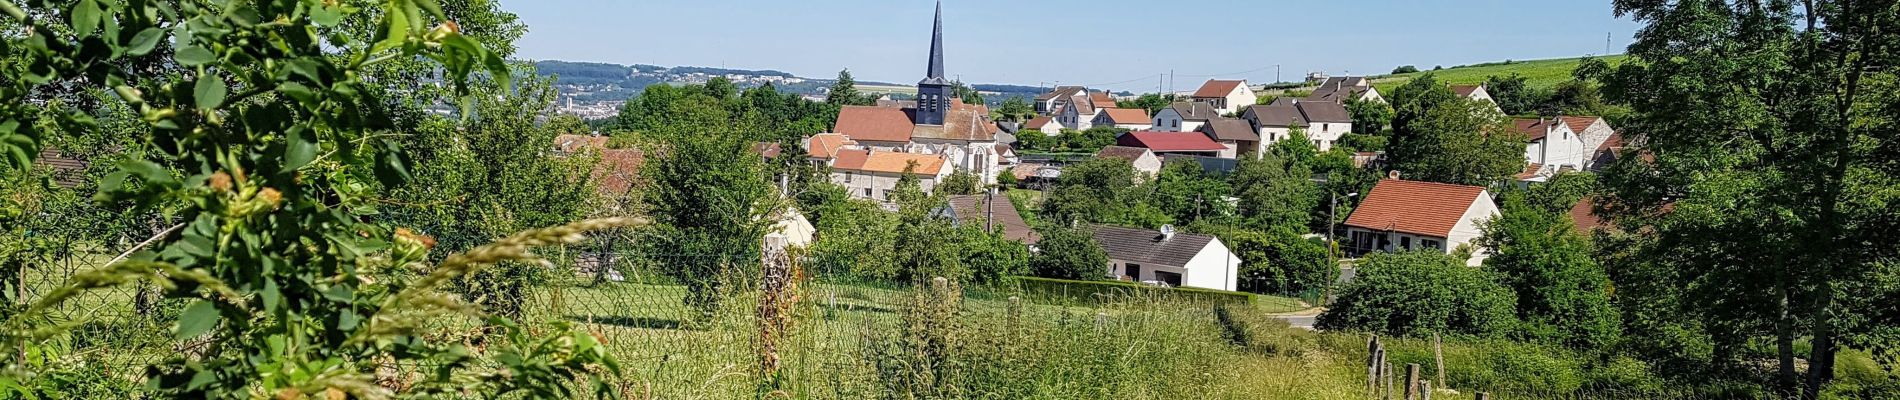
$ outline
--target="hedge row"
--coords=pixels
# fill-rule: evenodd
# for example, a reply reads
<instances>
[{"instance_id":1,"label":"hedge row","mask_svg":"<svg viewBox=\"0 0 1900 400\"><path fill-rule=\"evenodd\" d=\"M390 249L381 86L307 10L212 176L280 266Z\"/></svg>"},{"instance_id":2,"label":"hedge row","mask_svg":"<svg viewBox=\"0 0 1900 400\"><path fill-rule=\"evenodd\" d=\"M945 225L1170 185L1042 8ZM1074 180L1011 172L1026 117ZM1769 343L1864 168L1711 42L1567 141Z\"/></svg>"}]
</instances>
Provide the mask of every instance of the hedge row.
<instances>
[{"instance_id":1,"label":"hedge row","mask_svg":"<svg viewBox=\"0 0 1900 400\"><path fill-rule=\"evenodd\" d=\"M1252 304L1255 294L1188 287L1174 288L1166 288L1131 282L1117 281L1082 281L1027 277L1019 277L1017 280L1022 293L1037 298L1077 305L1091 305L1118 298L1125 298L1137 295L1163 295L1193 302Z\"/></svg>"}]
</instances>

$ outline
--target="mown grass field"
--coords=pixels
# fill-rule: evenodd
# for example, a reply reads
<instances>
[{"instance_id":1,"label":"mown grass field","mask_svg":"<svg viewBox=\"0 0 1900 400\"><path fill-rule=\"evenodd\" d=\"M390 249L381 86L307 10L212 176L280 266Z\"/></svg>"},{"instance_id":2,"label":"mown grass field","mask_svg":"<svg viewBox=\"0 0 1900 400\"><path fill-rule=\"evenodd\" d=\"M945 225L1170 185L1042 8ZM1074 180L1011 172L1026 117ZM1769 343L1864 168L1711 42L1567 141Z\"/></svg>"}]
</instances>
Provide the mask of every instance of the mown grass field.
<instances>
[{"instance_id":1,"label":"mown grass field","mask_svg":"<svg viewBox=\"0 0 1900 400\"><path fill-rule=\"evenodd\" d=\"M1532 87L1548 89L1570 79L1572 72L1583 58L1555 59L1513 61L1508 64L1500 63L1489 63L1472 66L1452 68L1436 71L1422 71L1418 73L1379 76L1373 78L1373 86L1379 90L1381 94L1389 95L1391 91L1414 78L1431 72L1441 81L1453 84L1474 84L1483 83L1490 76L1508 76L1515 73L1528 78L1527 84ZM1623 62L1628 57L1623 55L1601 57L1612 65ZM1427 65L1420 69L1430 69Z\"/></svg>"}]
</instances>

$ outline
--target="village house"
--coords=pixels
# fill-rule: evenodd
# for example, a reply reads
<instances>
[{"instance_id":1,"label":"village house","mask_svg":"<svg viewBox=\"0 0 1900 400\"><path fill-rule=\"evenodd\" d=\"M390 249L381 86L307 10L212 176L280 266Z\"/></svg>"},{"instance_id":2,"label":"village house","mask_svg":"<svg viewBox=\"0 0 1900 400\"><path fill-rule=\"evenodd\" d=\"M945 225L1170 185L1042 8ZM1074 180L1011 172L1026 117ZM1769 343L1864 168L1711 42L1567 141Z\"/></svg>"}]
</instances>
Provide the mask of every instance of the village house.
<instances>
[{"instance_id":1,"label":"village house","mask_svg":"<svg viewBox=\"0 0 1900 400\"><path fill-rule=\"evenodd\" d=\"M1236 113L1242 107L1254 104L1257 100L1257 96L1245 80L1207 80L1191 97L1192 101L1206 103L1212 105L1219 113L1224 115Z\"/></svg>"},{"instance_id":2,"label":"village house","mask_svg":"<svg viewBox=\"0 0 1900 400\"><path fill-rule=\"evenodd\" d=\"M1096 154L1096 158L1117 159L1130 162L1136 171L1149 177L1158 175L1163 166L1162 160L1152 151L1146 148L1138 147L1120 146L1106 146Z\"/></svg>"},{"instance_id":3,"label":"village house","mask_svg":"<svg viewBox=\"0 0 1900 400\"><path fill-rule=\"evenodd\" d=\"M1211 121L1202 127L1200 131L1226 148L1215 157L1229 159L1236 159L1242 154L1251 154L1257 157L1264 152L1264 148L1261 144L1260 138L1250 122L1244 120L1222 118Z\"/></svg>"},{"instance_id":4,"label":"village house","mask_svg":"<svg viewBox=\"0 0 1900 400\"><path fill-rule=\"evenodd\" d=\"M1621 147L1621 139L1602 117L1588 117L1563 116L1554 118L1522 118L1513 120L1513 128L1527 137L1526 160L1529 164L1524 172L1515 177L1521 182L1542 182L1559 173L1567 171L1595 171L1614 158L1615 149Z\"/></svg>"},{"instance_id":5,"label":"village house","mask_svg":"<svg viewBox=\"0 0 1900 400\"><path fill-rule=\"evenodd\" d=\"M1451 85L1450 89L1459 96L1473 100L1477 100L1489 102L1495 104L1496 102L1488 92L1487 87L1483 84L1475 85Z\"/></svg>"},{"instance_id":6,"label":"village house","mask_svg":"<svg viewBox=\"0 0 1900 400\"><path fill-rule=\"evenodd\" d=\"M1485 258L1484 250L1469 243L1482 235L1479 224L1498 215L1499 210L1488 191L1483 187L1400 180L1395 178L1379 181L1346 221L1349 254L1355 257L1377 251L1392 252L1418 250L1442 251L1450 255L1469 245L1472 256L1466 264L1476 266Z\"/></svg>"},{"instance_id":7,"label":"village house","mask_svg":"<svg viewBox=\"0 0 1900 400\"><path fill-rule=\"evenodd\" d=\"M1130 228L1102 225L1090 225L1090 230L1109 258L1106 275L1114 279L1175 287L1192 287L1231 291L1236 290L1237 276L1242 261L1214 236L1179 233L1167 225L1158 230Z\"/></svg>"},{"instance_id":8,"label":"village house","mask_svg":"<svg viewBox=\"0 0 1900 400\"><path fill-rule=\"evenodd\" d=\"M1324 101L1299 101L1283 99L1272 104L1249 106L1242 114L1242 118L1252 123L1260 138L1262 149L1290 137L1293 130L1298 128L1321 151L1328 151L1345 134L1353 131L1353 122L1349 111L1340 103Z\"/></svg>"},{"instance_id":9,"label":"village house","mask_svg":"<svg viewBox=\"0 0 1900 400\"><path fill-rule=\"evenodd\" d=\"M1169 132L1136 131L1123 134L1117 138L1118 145L1122 146L1148 149L1165 160L1171 155L1177 155L1211 157L1220 157L1221 153L1230 149L1198 132Z\"/></svg>"},{"instance_id":10,"label":"village house","mask_svg":"<svg viewBox=\"0 0 1900 400\"><path fill-rule=\"evenodd\" d=\"M1094 126L1108 126L1121 129L1132 130L1150 130L1153 126L1153 121L1144 109L1108 108L1102 108L1093 122Z\"/></svg>"},{"instance_id":11,"label":"village house","mask_svg":"<svg viewBox=\"0 0 1900 400\"><path fill-rule=\"evenodd\" d=\"M986 231L1001 234L1006 239L1032 245L1038 242L1040 237L1026 222L1007 195L991 191L985 194L954 196L948 197L946 207L939 212L960 227L965 224L981 227Z\"/></svg>"},{"instance_id":12,"label":"village house","mask_svg":"<svg viewBox=\"0 0 1900 400\"><path fill-rule=\"evenodd\" d=\"M1176 102L1156 113L1154 119L1151 130L1166 132L1195 132L1211 120L1222 117L1221 113L1210 104L1201 102Z\"/></svg>"},{"instance_id":13,"label":"village house","mask_svg":"<svg viewBox=\"0 0 1900 400\"><path fill-rule=\"evenodd\" d=\"M1087 130L1093 127L1094 123L1101 112L1095 105L1087 102L1072 102L1061 110L1056 116L1056 121L1066 129L1079 130Z\"/></svg>"},{"instance_id":14,"label":"village house","mask_svg":"<svg viewBox=\"0 0 1900 400\"><path fill-rule=\"evenodd\" d=\"M1373 101L1386 102L1378 90L1372 86L1365 77L1330 77L1316 87L1311 94L1301 101L1344 103L1349 99L1361 101Z\"/></svg>"},{"instance_id":15,"label":"village house","mask_svg":"<svg viewBox=\"0 0 1900 400\"><path fill-rule=\"evenodd\" d=\"M919 186L925 193L932 192L937 184L949 175L952 168L947 167L948 162L943 155L934 155L885 151L873 149L848 149L838 152L831 165L831 181L846 188L851 197L884 201L890 201L890 192L895 189L902 176L907 172L918 180Z\"/></svg>"},{"instance_id":16,"label":"village house","mask_svg":"<svg viewBox=\"0 0 1900 400\"><path fill-rule=\"evenodd\" d=\"M1064 109L1074 104L1082 104L1097 108L1112 108L1116 106L1112 97L1106 92L1095 92L1079 86L1059 86L1049 93L1043 94L1035 98L1035 110L1038 115L1053 116L1060 114Z\"/></svg>"},{"instance_id":17,"label":"village house","mask_svg":"<svg viewBox=\"0 0 1900 400\"><path fill-rule=\"evenodd\" d=\"M1037 116L1026 123L1023 130L1018 132L1040 132L1048 136L1055 136L1059 135L1064 126L1054 121L1054 117L1048 116Z\"/></svg>"},{"instance_id":18,"label":"village house","mask_svg":"<svg viewBox=\"0 0 1900 400\"><path fill-rule=\"evenodd\" d=\"M846 106L841 108L833 131L856 143L853 149L941 156L949 168L974 174L983 184L993 184L998 173L1003 171L1003 156L998 150L1000 128L989 118L989 108L980 104L967 104L954 95L954 84L944 77L941 14L939 9L935 22L926 78L917 84L918 94L913 106ZM833 160L834 169L840 160Z\"/></svg>"}]
</instances>

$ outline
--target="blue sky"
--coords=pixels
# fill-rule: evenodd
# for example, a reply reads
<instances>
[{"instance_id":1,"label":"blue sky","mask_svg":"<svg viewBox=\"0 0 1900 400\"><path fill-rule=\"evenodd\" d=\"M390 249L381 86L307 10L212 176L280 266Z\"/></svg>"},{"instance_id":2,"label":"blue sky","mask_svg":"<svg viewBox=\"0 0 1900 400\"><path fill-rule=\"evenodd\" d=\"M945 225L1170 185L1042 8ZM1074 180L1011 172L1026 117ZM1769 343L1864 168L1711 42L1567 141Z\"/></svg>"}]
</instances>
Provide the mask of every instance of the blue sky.
<instances>
[{"instance_id":1,"label":"blue sky","mask_svg":"<svg viewBox=\"0 0 1900 400\"><path fill-rule=\"evenodd\" d=\"M1175 89L1188 90L1211 77L1274 81L1278 64L1283 78L1291 81L1309 71L1356 75L1384 73L1399 65L1444 66L1493 61L1566 57L1604 53L1606 33L1615 52L1620 52L1640 25L1614 16L1609 0L1343 0L1325 1L945 0L946 69L968 83L1079 84L1123 90L1152 91L1158 86L1157 76L1174 70ZM530 31L519 43L519 58L780 70L807 77L828 78L849 67L859 79L912 84L924 75L933 2L929 0L811 0L789 1L735 0L500 0L504 8L521 16Z\"/></svg>"}]
</instances>

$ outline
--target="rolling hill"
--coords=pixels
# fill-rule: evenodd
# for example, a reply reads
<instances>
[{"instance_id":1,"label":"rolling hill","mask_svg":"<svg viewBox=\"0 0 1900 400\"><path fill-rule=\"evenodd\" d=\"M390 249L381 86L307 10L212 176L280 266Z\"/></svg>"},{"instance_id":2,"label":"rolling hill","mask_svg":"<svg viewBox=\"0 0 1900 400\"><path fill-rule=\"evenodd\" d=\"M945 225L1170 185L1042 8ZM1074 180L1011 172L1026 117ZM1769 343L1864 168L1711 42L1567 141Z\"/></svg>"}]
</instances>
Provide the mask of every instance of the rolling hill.
<instances>
[{"instance_id":1,"label":"rolling hill","mask_svg":"<svg viewBox=\"0 0 1900 400\"><path fill-rule=\"evenodd\" d=\"M1489 76L1508 76L1515 73L1526 77L1528 86L1539 88L1550 88L1571 79L1571 73L1584 57L1572 58L1496 62L1446 68L1441 70L1373 77L1373 86L1383 94L1389 94L1392 90L1416 77L1429 73L1434 74L1439 80L1452 84L1473 84L1484 83ZM1612 66L1622 62L1628 57L1623 55L1603 56Z\"/></svg>"}]
</instances>

